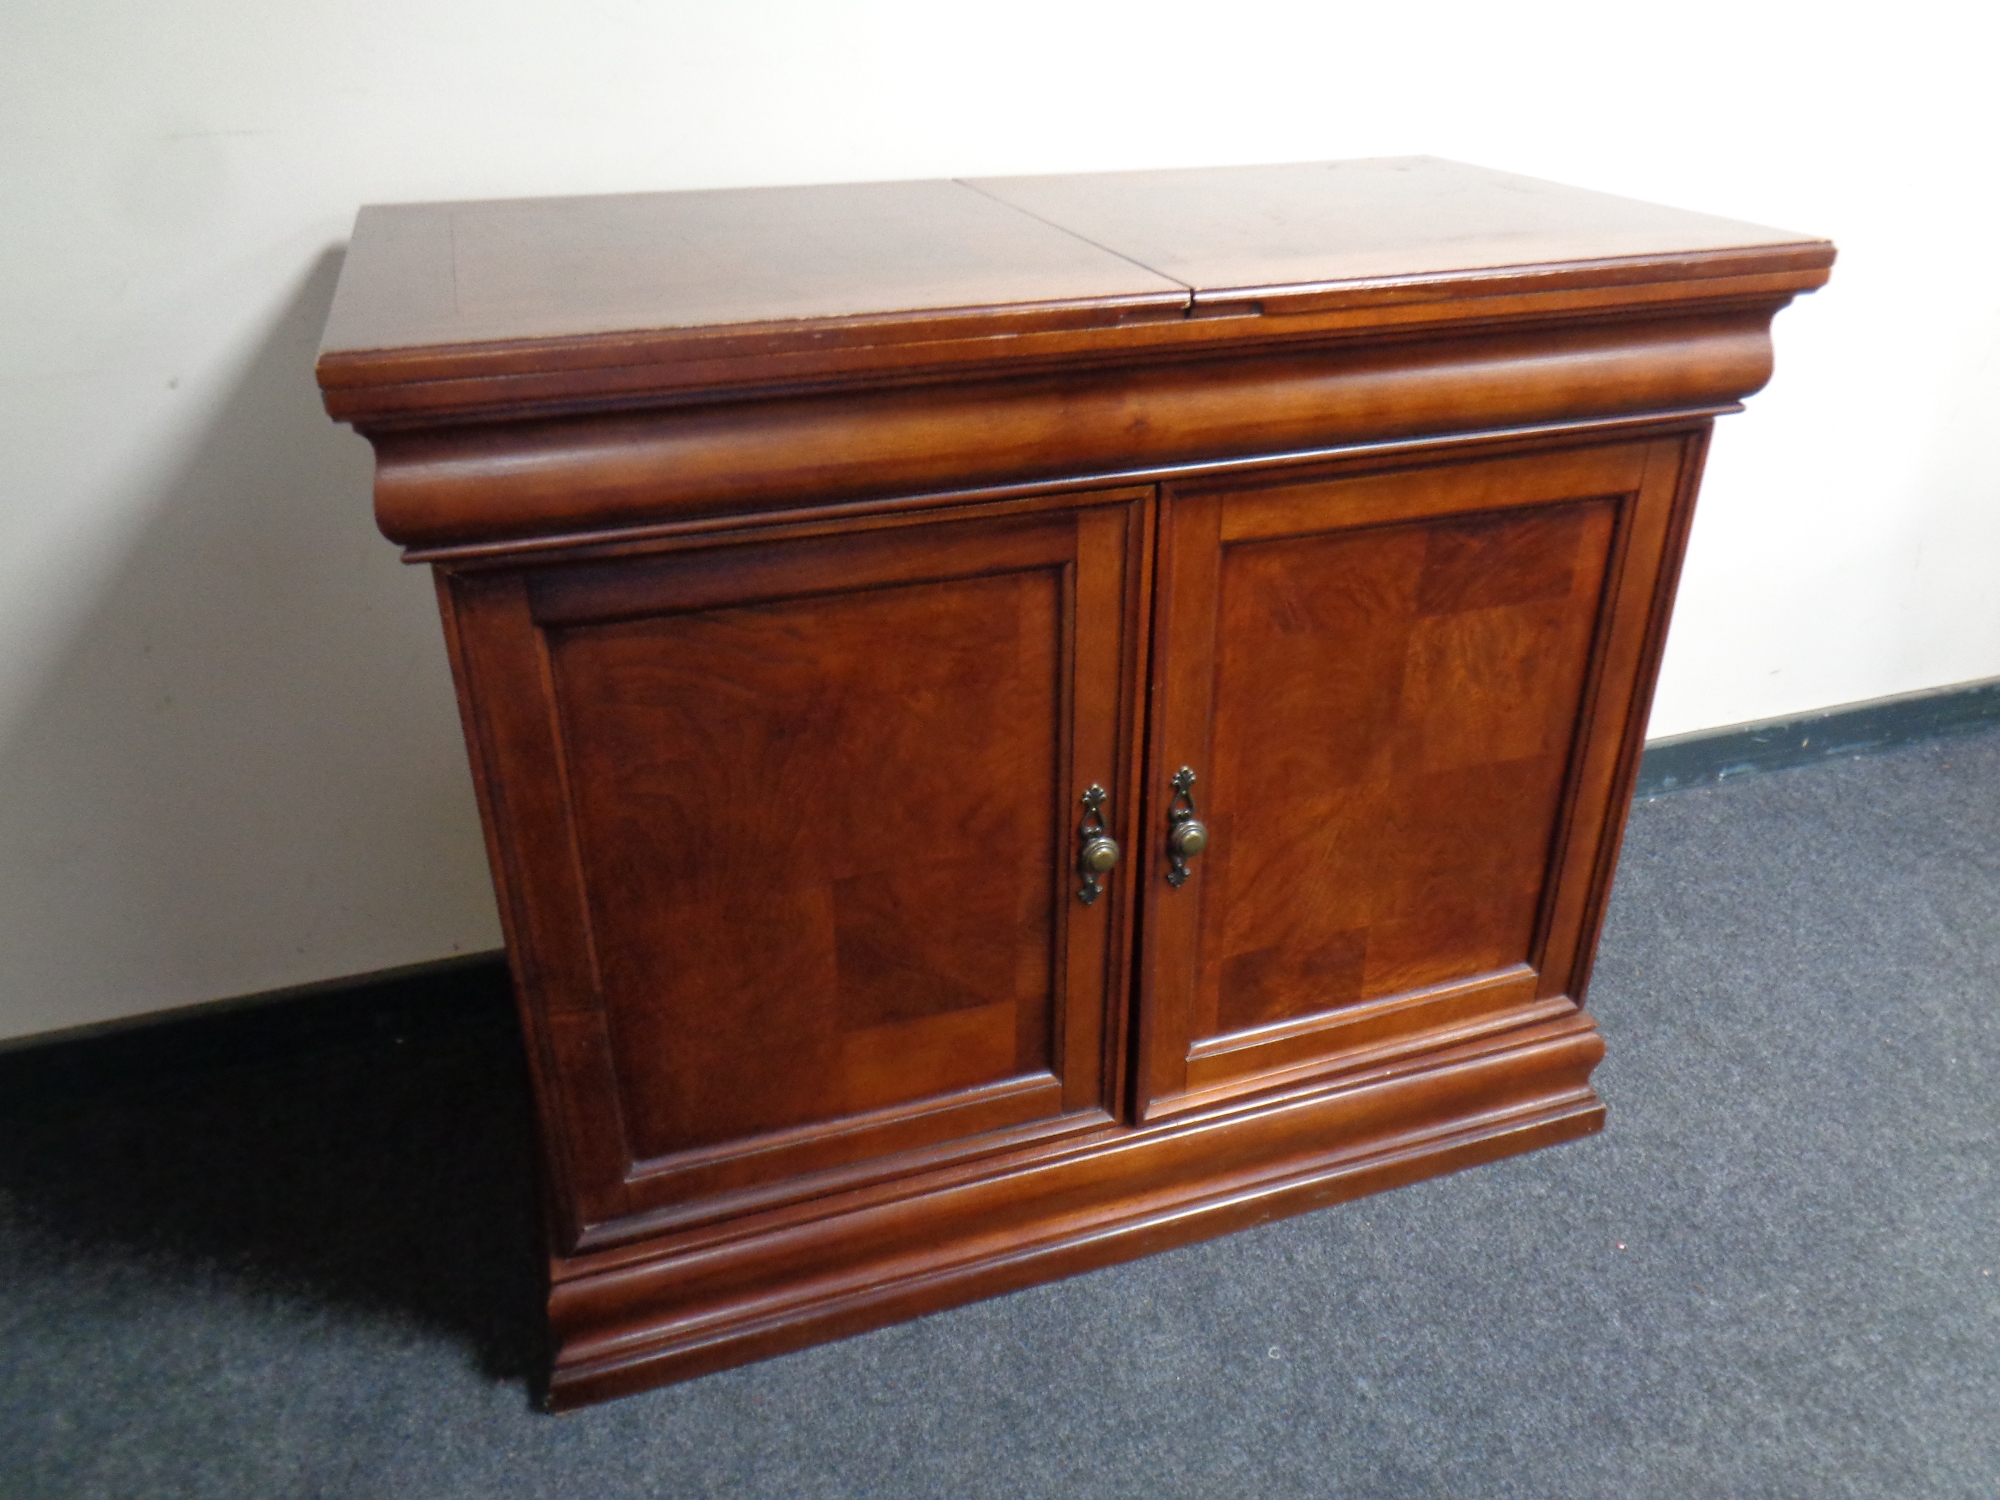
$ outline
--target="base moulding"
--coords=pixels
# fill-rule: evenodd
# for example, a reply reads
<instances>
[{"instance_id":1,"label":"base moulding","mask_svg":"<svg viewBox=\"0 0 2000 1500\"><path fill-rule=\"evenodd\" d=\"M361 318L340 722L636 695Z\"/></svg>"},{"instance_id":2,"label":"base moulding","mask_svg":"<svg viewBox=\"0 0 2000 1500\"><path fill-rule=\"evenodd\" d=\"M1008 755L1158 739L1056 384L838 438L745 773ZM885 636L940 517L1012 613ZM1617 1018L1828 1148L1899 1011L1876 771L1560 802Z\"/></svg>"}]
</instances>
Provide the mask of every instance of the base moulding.
<instances>
[{"instance_id":1,"label":"base moulding","mask_svg":"<svg viewBox=\"0 0 2000 1500\"><path fill-rule=\"evenodd\" d=\"M737 1238L599 1270L556 1257L550 1311L556 1350L547 1406L561 1410L716 1371L1594 1133L1602 1127L1605 1109L1587 1081L1604 1048L1590 1018L1574 1011L1562 1019L1479 1041L1365 1077L1303 1087L1159 1126L1115 1129L1030 1167L993 1163L984 1175L931 1187L912 1178L908 1195L849 1209L832 1199L824 1216L761 1236L748 1224Z\"/></svg>"}]
</instances>

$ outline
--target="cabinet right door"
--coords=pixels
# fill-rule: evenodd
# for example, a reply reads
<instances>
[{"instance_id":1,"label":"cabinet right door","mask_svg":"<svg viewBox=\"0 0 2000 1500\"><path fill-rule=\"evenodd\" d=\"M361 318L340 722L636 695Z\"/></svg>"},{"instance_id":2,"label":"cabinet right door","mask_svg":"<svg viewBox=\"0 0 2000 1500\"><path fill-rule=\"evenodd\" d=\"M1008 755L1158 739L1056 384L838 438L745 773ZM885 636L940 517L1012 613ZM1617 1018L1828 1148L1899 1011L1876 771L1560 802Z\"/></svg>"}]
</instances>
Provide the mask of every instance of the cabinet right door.
<instances>
[{"instance_id":1,"label":"cabinet right door","mask_svg":"<svg viewBox=\"0 0 2000 1500\"><path fill-rule=\"evenodd\" d=\"M1252 1089L1382 1064L1568 1011L1586 981L1630 780L1705 432L1642 441L1168 492L1162 512L1146 823L1139 1113L1150 1120ZM1175 868L1167 835L1175 810L1206 825L1207 846ZM1174 779L1186 770L1194 779L1177 801Z\"/></svg>"}]
</instances>

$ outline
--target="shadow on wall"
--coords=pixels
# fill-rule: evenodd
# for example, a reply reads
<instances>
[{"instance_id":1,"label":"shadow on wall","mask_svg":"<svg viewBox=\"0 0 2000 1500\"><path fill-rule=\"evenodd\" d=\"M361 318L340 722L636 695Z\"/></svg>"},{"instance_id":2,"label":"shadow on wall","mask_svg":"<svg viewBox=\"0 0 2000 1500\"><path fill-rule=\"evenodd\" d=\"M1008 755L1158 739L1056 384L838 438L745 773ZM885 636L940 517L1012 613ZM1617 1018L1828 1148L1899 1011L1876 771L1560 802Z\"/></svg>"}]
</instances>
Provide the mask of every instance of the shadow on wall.
<instances>
[{"instance_id":1,"label":"shadow on wall","mask_svg":"<svg viewBox=\"0 0 2000 1500\"><path fill-rule=\"evenodd\" d=\"M163 485L157 511L0 759L0 1039L495 947L500 939L429 579L402 564L372 525L367 444L325 416L311 370L342 256L329 250L311 269L182 472Z\"/></svg>"}]
</instances>

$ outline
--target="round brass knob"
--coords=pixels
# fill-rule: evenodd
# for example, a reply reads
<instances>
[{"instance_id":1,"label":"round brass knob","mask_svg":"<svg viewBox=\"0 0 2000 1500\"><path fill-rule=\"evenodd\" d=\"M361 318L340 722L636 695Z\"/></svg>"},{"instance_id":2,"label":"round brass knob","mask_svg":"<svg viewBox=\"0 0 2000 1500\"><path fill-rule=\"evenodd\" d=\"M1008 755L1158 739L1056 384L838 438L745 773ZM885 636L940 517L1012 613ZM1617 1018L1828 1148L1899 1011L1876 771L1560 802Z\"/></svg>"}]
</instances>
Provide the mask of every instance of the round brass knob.
<instances>
[{"instance_id":1,"label":"round brass knob","mask_svg":"<svg viewBox=\"0 0 2000 1500\"><path fill-rule=\"evenodd\" d=\"M1079 859L1079 871L1086 875L1097 875L1108 871L1116 865L1120 857L1120 851L1116 842L1107 835L1099 834L1088 839L1083 846Z\"/></svg>"},{"instance_id":2,"label":"round brass knob","mask_svg":"<svg viewBox=\"0 0 2000 1500\"><path fill-rule=\"evenodd\" d=\"M1193 818L1188 818L1175 824L1170 832L1168 841L1170 852L1181 859L1187 859L1199 854L1207 847L1208 831L1203 823Z\"/></svg>"}]
</instances>

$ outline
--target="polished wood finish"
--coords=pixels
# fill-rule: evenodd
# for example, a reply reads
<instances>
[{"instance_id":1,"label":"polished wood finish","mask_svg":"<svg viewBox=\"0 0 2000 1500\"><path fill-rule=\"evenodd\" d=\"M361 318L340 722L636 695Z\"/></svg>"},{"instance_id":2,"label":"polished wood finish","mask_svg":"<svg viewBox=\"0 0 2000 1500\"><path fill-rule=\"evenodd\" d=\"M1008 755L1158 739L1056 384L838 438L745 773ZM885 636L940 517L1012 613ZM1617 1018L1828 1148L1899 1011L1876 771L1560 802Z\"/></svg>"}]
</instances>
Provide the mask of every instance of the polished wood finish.
<instances>
[{"instance_id":1,"label":"polished wood finish","mask_svg":"<svg viewBox=\"0 0 2000 1500\"><path fill-rule=\"evenodd\" d=\"M329 409L371 437L383 531L434 566L534 1074L544 1148L556 1405L640 1389L1591 1131L1603 1115L1587 1080L1603 1046L1581 1007L1710 423L1770 375L1769 318L1832 263L1826 243L1425 159L1269 168L366 209L319 363ZM1123 856L1088 902L1078 862L1091 787ZM1181 768L1209 841L1177 871L1168 840Z\"/></svg>"},{"instance_id":2,"label":"polished wood finish","mask_svg":"<svg viewBox=\"0 0 2000 1500\"><path fill-rule=\"evenodd\" d=\"M1825 241L1454 164L1417 159L1288 167L389 207L363 210L330 318L318 370L332 414L371 427L477 414L519 416L631 405L712 404L723 391L910 383L912 377L1081 373L1082 366L1124 353L1164 371L1161 358L1444 325L1496 327L1586 311L1770 310L1824 282L1834 251Z\"/></svg>"},{"instance_id":3,"label":"polished wood finish","mask_svg":"<svg viewBox=\"0 0 2000 1500\"><path fill-rule=\"evenodd\" d=\"M514 798L495 818L521 927L535 929L542 1011L562 1051L547 1073L544 1115L567 1145L552 1184L565 1246L720 1213L878 1176L891 1153L921 1151L934 1161L1108 1118L1115 1074L1116 902L1080 905L1068 865L1081 788L1106 783L1113 834L1129 839L1121 712L1136 672L1145 494L1110 490L1058 508L609 560L557 570L447 574L446 599L489 795Z\"/></svg>"},{"instance_id":4,"label":"polished wood finish","mask_svg":"<svg viewBox=\"0 0 2000 1500\"><path fill-rule=\"evenodd\" d=\"M1816 269L1826 265L1825 244L1752 225L1432 158L1412 157L1077 176L970 180L967 186L1068 229L1187 286L1194 308L1232 309L1257 298L1266 313L1317 310L1520 288L1581 288Z\"/></svg>"},{"instance_id":5,"label":"polished wood finish","mask_svg":"<svg viewBox=\"0 0 2000 1500\"><path fill-rule=\"evenodd\" d=\"M355 233L363 245L394 244L394 253L362 257L333 307L325 336L330 350L379 352L422 346L481 349L553 339L567 343L647 332L688 335L799 321L929 319L956 309L980 308L987 326L1036 324L1046 304L1086 304L1108 309L1183 304L1182 285L951 181L917 182L384 206L363 209Z\"/></svg>"},{"instance_id":6,"label":"polished wood finish","mask_svg":"<svg viewBox=\"0 0 2000 1500\"><path fill-rule=\"evenodd\" d=\"M1148 1044L1144 1118L1266 1082L1272 1072L1351 1065L1539 1019L1567 1005L1581 931L1558 919L1593 875L1588 860L1559 858L1558 835L1576 812L1576 773L1614 753L1623 725L1596 696L1607 661L1626 664L1646 627L1665 534L1688 455L1684 439L1664 438L1517 457L1419 462L1350 476L1170 491L1163 512L1154 776L1196 766L1214 789L1200 804L1214 840L1183 886L1147 884Z\"/></svg>"}]
</instances>

